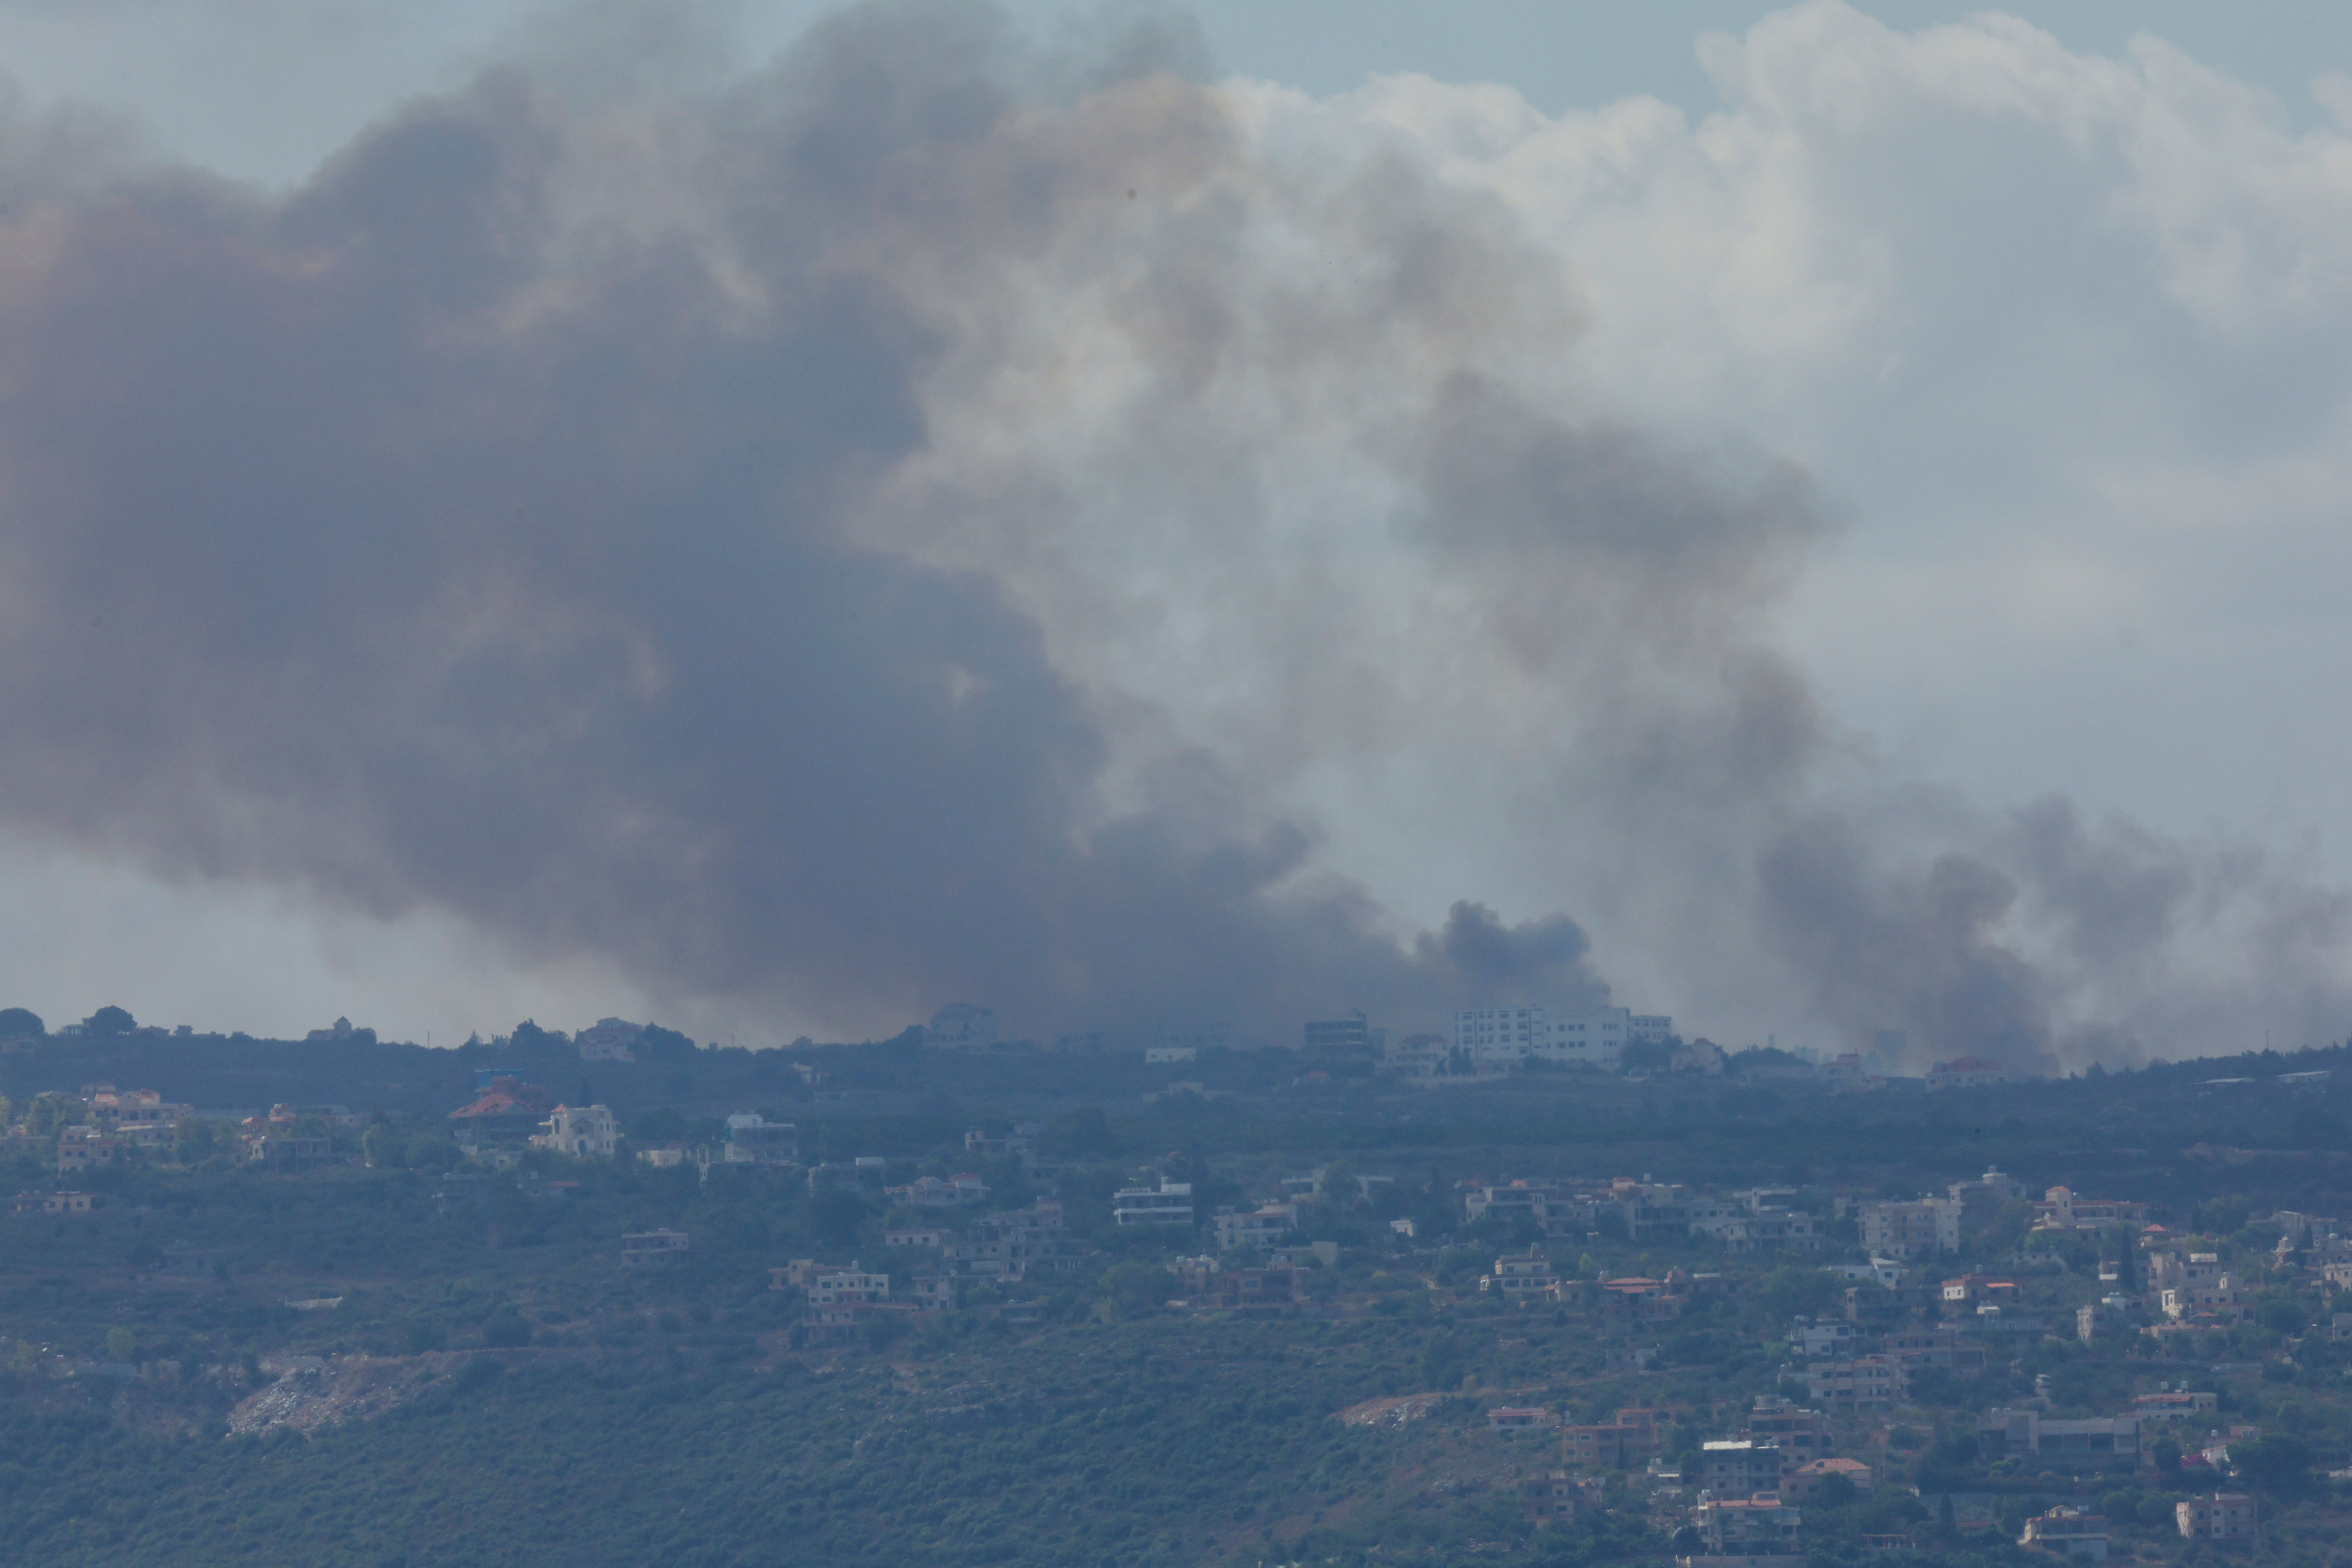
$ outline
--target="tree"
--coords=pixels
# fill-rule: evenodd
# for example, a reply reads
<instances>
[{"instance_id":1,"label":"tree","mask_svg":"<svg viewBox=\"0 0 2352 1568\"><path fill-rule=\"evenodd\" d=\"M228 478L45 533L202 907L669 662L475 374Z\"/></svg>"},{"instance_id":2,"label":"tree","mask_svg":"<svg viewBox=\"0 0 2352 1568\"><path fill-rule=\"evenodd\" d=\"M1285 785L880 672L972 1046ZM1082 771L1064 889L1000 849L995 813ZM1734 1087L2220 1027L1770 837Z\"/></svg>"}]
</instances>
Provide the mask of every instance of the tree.
<instances>
[{"instance_id":1,"label":"tree","mask_svg":"<svg viewBox=\"0 0 2352 1568\"><path fill-rule=\"evenodd\" d=\"M21 1007L0 1008L0 1039L14 1039L43 1037L46 1033L45 1026L38 1015Z\"/></svg>"},{"instance_id":2,"label":"tree","mask_svg":"<svg viewBox=\"0 0 2352 1568\"><path fill-rule=\"evenodd\" d=\"M2316 1457L2309 1445L2299 1438L2287 1434L2272 1434L2249 1444L2231 1444L2231 1458L2236 1473L2257 1489L2273 1496L2286 1497L2298 1495L2310 1489L2309 1470Z\"/></svg>"},{"instance_id":3,"label":"tree","mask_svg":"<svg viewBox=\"0 0 2352 1568\"><path fill-rule=\"evenodd\" d=\"M1159 1266L1141 1262L1128 1262L1113 1266L1103 1274L1101 1283L1108 1313L1116 1321L1127 1321L1151 1315L1160 1310L1168 1295L1171 1281L1167 1271Z\"/></svg>"},{"instance_id":4,"label":"tree","mask_svg":"<svg viewBox=\"0 0 2352 1568\"><path fill-rule=\"evenodd\" d=\"M134 1017L128 1010L111 1005L101 1007L81 1022L85 1035L103 1037L119 1037L133 1033L137 1026Z\"/></svg>"},{"instance_id":5,"label":"tree","mask_svg":"<svg viewBox=\"0 0 2352 1568\"><path fill-rule=\"evenodd\" d=\"M2181 1449L2177 1442L2168 1436L2159 1438L2152 1445L2150 1452L2151 1461L2160 1480L2169 1486L2179 1486L2181 1476Z\"/></svg>"},{"instance_id":6,"label":"tree","mask_svg":"<svg viewBox=\"0 0 2352 1568\"><path fill-rule=\"evenodd\" d=\"M406 1152L404 1142L392 1127L383 1121L368 1126L362 1136L362 1144L365 1163L371 1169L400 1169L406 1165Z\"/></svg>"}]
</instances>

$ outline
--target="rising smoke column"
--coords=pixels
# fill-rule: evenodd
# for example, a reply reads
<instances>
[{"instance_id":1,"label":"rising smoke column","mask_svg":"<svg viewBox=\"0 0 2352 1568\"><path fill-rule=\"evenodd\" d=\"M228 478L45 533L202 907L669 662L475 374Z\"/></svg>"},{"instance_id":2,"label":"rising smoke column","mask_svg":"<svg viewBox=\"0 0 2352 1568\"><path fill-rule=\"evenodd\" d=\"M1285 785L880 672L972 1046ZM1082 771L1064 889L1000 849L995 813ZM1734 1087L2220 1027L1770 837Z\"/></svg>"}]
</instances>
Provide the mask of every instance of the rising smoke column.
<instances>
[{"instance_id":1,"label":"rising smoke column","mask_svg":"<svg viewBox=\"0 0 2352 1568\"><path fill-rule=\"evenodd\" d=\"M1556 868L1561 897L1709 1001L2041 1064L2063 1046L2057 1011L2087 999L2128 1015L2120 982L2276 879L2179 845L2133 849L2200 889L2134 932L2095 920L2100 831L1888 804L1773 642L1773 622L1826 525L1802 477L1772 461L1614 417L1573 374L1583 315L1570 266L1532 241L1502 200L1452 184L1405 142L1287 133L1245 95L1201 84L1181 34L1145 27L1074 55L1033 50L982 9L883 4L824 25L772 66L716 91L583 96L525 62L380 126L282 200L83 146L46 122L8 130L0 225L0 812L14 828L121 852L170 877L268 881L366 911L449 910L519 954L608 961L659 996L875 1030L970 996L1037 1031L1214 1016L1272 1034L1302 1015L1360 1005L1410 1025L1465 999L1594 1001L1609 994L1584 925L1559 914L1513 923L1465 900L1432 932L1383 910L1327 850L1310 785L1433 755L1461 781L1442 809ZM2336 952L2325 931L2295 951L2315 973ZM2331 906L2263 892L2282 921Z\"/></svg>"}]
</instances>

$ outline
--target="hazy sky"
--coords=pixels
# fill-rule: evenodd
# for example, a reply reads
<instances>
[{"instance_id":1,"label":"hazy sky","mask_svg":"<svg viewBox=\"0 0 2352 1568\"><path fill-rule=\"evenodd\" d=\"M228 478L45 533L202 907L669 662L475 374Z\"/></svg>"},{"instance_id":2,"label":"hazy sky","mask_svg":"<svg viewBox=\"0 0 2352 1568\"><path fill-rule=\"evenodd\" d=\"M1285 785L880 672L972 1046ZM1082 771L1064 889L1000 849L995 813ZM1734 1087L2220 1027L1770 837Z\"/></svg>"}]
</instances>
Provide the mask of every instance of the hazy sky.
<instances>
[{"instance_id":1,"label":"hazy sky","mask_svg":"<svg viewBox=\"0 0 2352 1568\"><path fill-rule=\"evenodd\" d=\"M1088 782L1071 819L1192 821L1201 787L1165 794L1171 758L1213 767L1268 888L1344 878L1402 944L1435 931L1412 984L1473 984L1457 898L1492 905L1506 927L1570 915L1618 998L1725 1038L1843 1041L1881 1026L1961 1040L1980 1018L2030 1015L2058 1054L2182 1053L2347 1033L2346 729L2347 423L2352 383L2352 15L2339 5L2070 3L2015 6L1306 3L1194 5L1206 56L1169 59L1213 80L1251 217L1214 235L1218 320L1258 321L1212 405L1185 402L1181 345L1137 349L1111 280L1136 258L1055 222L1017 247L964 226L861 232L890 289L937 288L939 356L898 369L923 434L874 438L863 500L828 515L826 537L986 589L1001 680ZM746 956L706 966L606 918L526 929L479 887L412 864L388 832L383 867L256 847L211 818L143 834L52 804L14 814L3 995L60 1020L118 1001L152 1021L296 1031L341 1013L415 1038L651 1008L748 1039L893 1027L1005 972L1065 973L1066 952L960 956L875 914L860 953L898 978L832 995ZM642 177L665 115L699 115L828 9L462 5L0 3L0 63L20 87L16 163L57 163L32 144L131 136L107 168L191 164L258 187L221 210L266 212L364 133L509 60L580 110L562 133L576 169L616 148L611 184L567 174L559 198L622 228L701 226L708 213ZM1407 247L1414 224L1359 211L1389 159L1415 220L1489 237L1444 265L1509 308L1453 324L1435 305L1378 349L1299 340L1266 303L1286 267L1348 277L1352 246ZM1434 557L1416 518L1514 516L1549 483L1497 431L1523 414L1581 441L1570 503L1698 522L1671 567L1577 554L1513 583L1515 555L1455 526ZM1099 958L1068 1005L1181 1011L1179 971L1104 979ZM1085 55L1144 10L1013 6L1038 37ZM1758 687L1783 664L1803 739L1748 754ZM1096 905L1100 840L1039 895L1040 933ZM360 783L222 809L332 820ZM1606 630L1606 647L1528 650L1549 613ZM1370 993L1382 987L1353 935L1313 950ZM1192 192L1220 184L1157 142L1134 157ZM1510 392L1440 440L1466 376ZM63 468L15 485L35 508L89 485ZM690 618L637 605L651 660ZM30 729L108 778L88 731ZM20 327L68 310L51 289L16 306ZM636 798L692 816L679 785L640 782ZM58 567L16 592L65 595L91 580ZM1346 623L1297 640L1318 591ZM90 799L81 773L13 787ZM930 244L990 280L926 271ZM1118 424L1099 395L1150 383ZM1349 376L1426 393L1384 404ZM1864 950L1914 915L1920 941ZM363 446L322 430L320 462ZM109 752L164 744L124 727ZM1140 453L1144 431L1197 464Z\"/></svg>"}]
</instances>

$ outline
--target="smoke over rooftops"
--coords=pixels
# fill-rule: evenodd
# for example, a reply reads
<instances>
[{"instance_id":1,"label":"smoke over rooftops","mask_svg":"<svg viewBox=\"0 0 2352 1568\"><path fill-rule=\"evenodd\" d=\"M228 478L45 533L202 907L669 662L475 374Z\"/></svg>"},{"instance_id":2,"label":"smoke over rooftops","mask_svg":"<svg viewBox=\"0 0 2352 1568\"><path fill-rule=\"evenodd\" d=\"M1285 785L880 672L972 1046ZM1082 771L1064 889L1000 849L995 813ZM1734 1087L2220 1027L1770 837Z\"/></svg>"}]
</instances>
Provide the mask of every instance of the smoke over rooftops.
<instances>
[{"instance_id":1,"label":"smoke over rooftops","mask_svg":"<svg viewBox=\"0 0 2352 1568\"><path fill-rule=\"evenodd\" d=\"M1166 26L1102 37L1084 57L1032 50L985 9L886 4L826 23L771 69L710 92L567 96L527 61L382 125L282 202L174 170L95 163L40 122L6 128L0 224L1 812L13 826L130 854L167 876L271 882L369 912L452 911L519 954L609 962L658 997L871 1029L973 995L1036 1034L1206 1012L1267 1027L1349 1004L1414 1020L1507 990L1582 1003L1608 996L1584 925L1676 954L1690 995L1799 1009L1853 1037L1901 1026L1923 1053L2050 1061L2087 998L2125 1051L2167 945L2256 902L2312 1016L2333 1007L2342 906L2229 852L2084 831L2062 804L2008 819L1947 805L1926 847L1874 792L1769 634L1826 521L1801 474L1726 447L1632 427L1572 385L1580 309L1570 275L1505 209L1390 146L1276 145L1231 94L1188 79L1192 46ZM1557 866L1564 913L1513 923L1471 901L1419 933L1333 862L1308 785L1412 755L1422 781L1460 759L1463 816ZM1472 777L1498 751L1514 782L1496 792Z\"/></svg>"}]
</instances>

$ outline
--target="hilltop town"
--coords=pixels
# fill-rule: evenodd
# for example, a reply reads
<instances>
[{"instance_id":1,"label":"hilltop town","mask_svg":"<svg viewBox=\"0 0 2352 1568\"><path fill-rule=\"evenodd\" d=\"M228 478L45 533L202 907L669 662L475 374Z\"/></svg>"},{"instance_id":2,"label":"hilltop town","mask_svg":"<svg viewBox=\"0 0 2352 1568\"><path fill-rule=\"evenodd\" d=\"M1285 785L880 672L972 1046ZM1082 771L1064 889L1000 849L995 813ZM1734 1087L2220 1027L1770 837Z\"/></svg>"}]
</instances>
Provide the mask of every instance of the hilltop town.
<instances>
[{"instance_id":1,"label":"hilltop town","mask_svg":"<svg viewBox=\"0 0 2352 1568\"><path fill-rule=\"evenodd\" d=\"M614 1018L571 1038L532 1026L448 1052L388 1045L343 1021L291 1044L121 1030L19 1037L0 1055L15 1210L0 1226L0 1337L19 1453L116 1430L160 1500L89 1506L139 1562L210 1489L370 1465L436 1468L521 1422L590 1433L611 1400L658 1400L665 1442L707 1445L730 1410L760 1434L719 1467L784 1492L822 1539L929 1540L943 1561L1088 1561L1146 1531L1146 1561L1339 1558L1404 1531L1430 1560L1797 1562L2045 1553L2168 1561L2219 1550L2325 1561L2352 1446L2352 1224L2338 1220L2352 1139L2329 1094L2343 1050L2034 1080L1948 1072L1941 1084L1767 1051L1707 1054L1634 1029L1601 1061L1427 1072L1357 1018L1312 1026L1296 1047L1007 1048L966 1016L946 1040L730 1052ZM931 1508L983 1531L943 1546L904 1505L858 1500L878 1465L930 1477ZM219 1085L264 1082L279 1060L299 1097L219 1109ZM624 1490L583 1504L603 1529L642 1528ZM21 1489L7 1529L62 1529Z\"/></svg>"}]
</instances>

